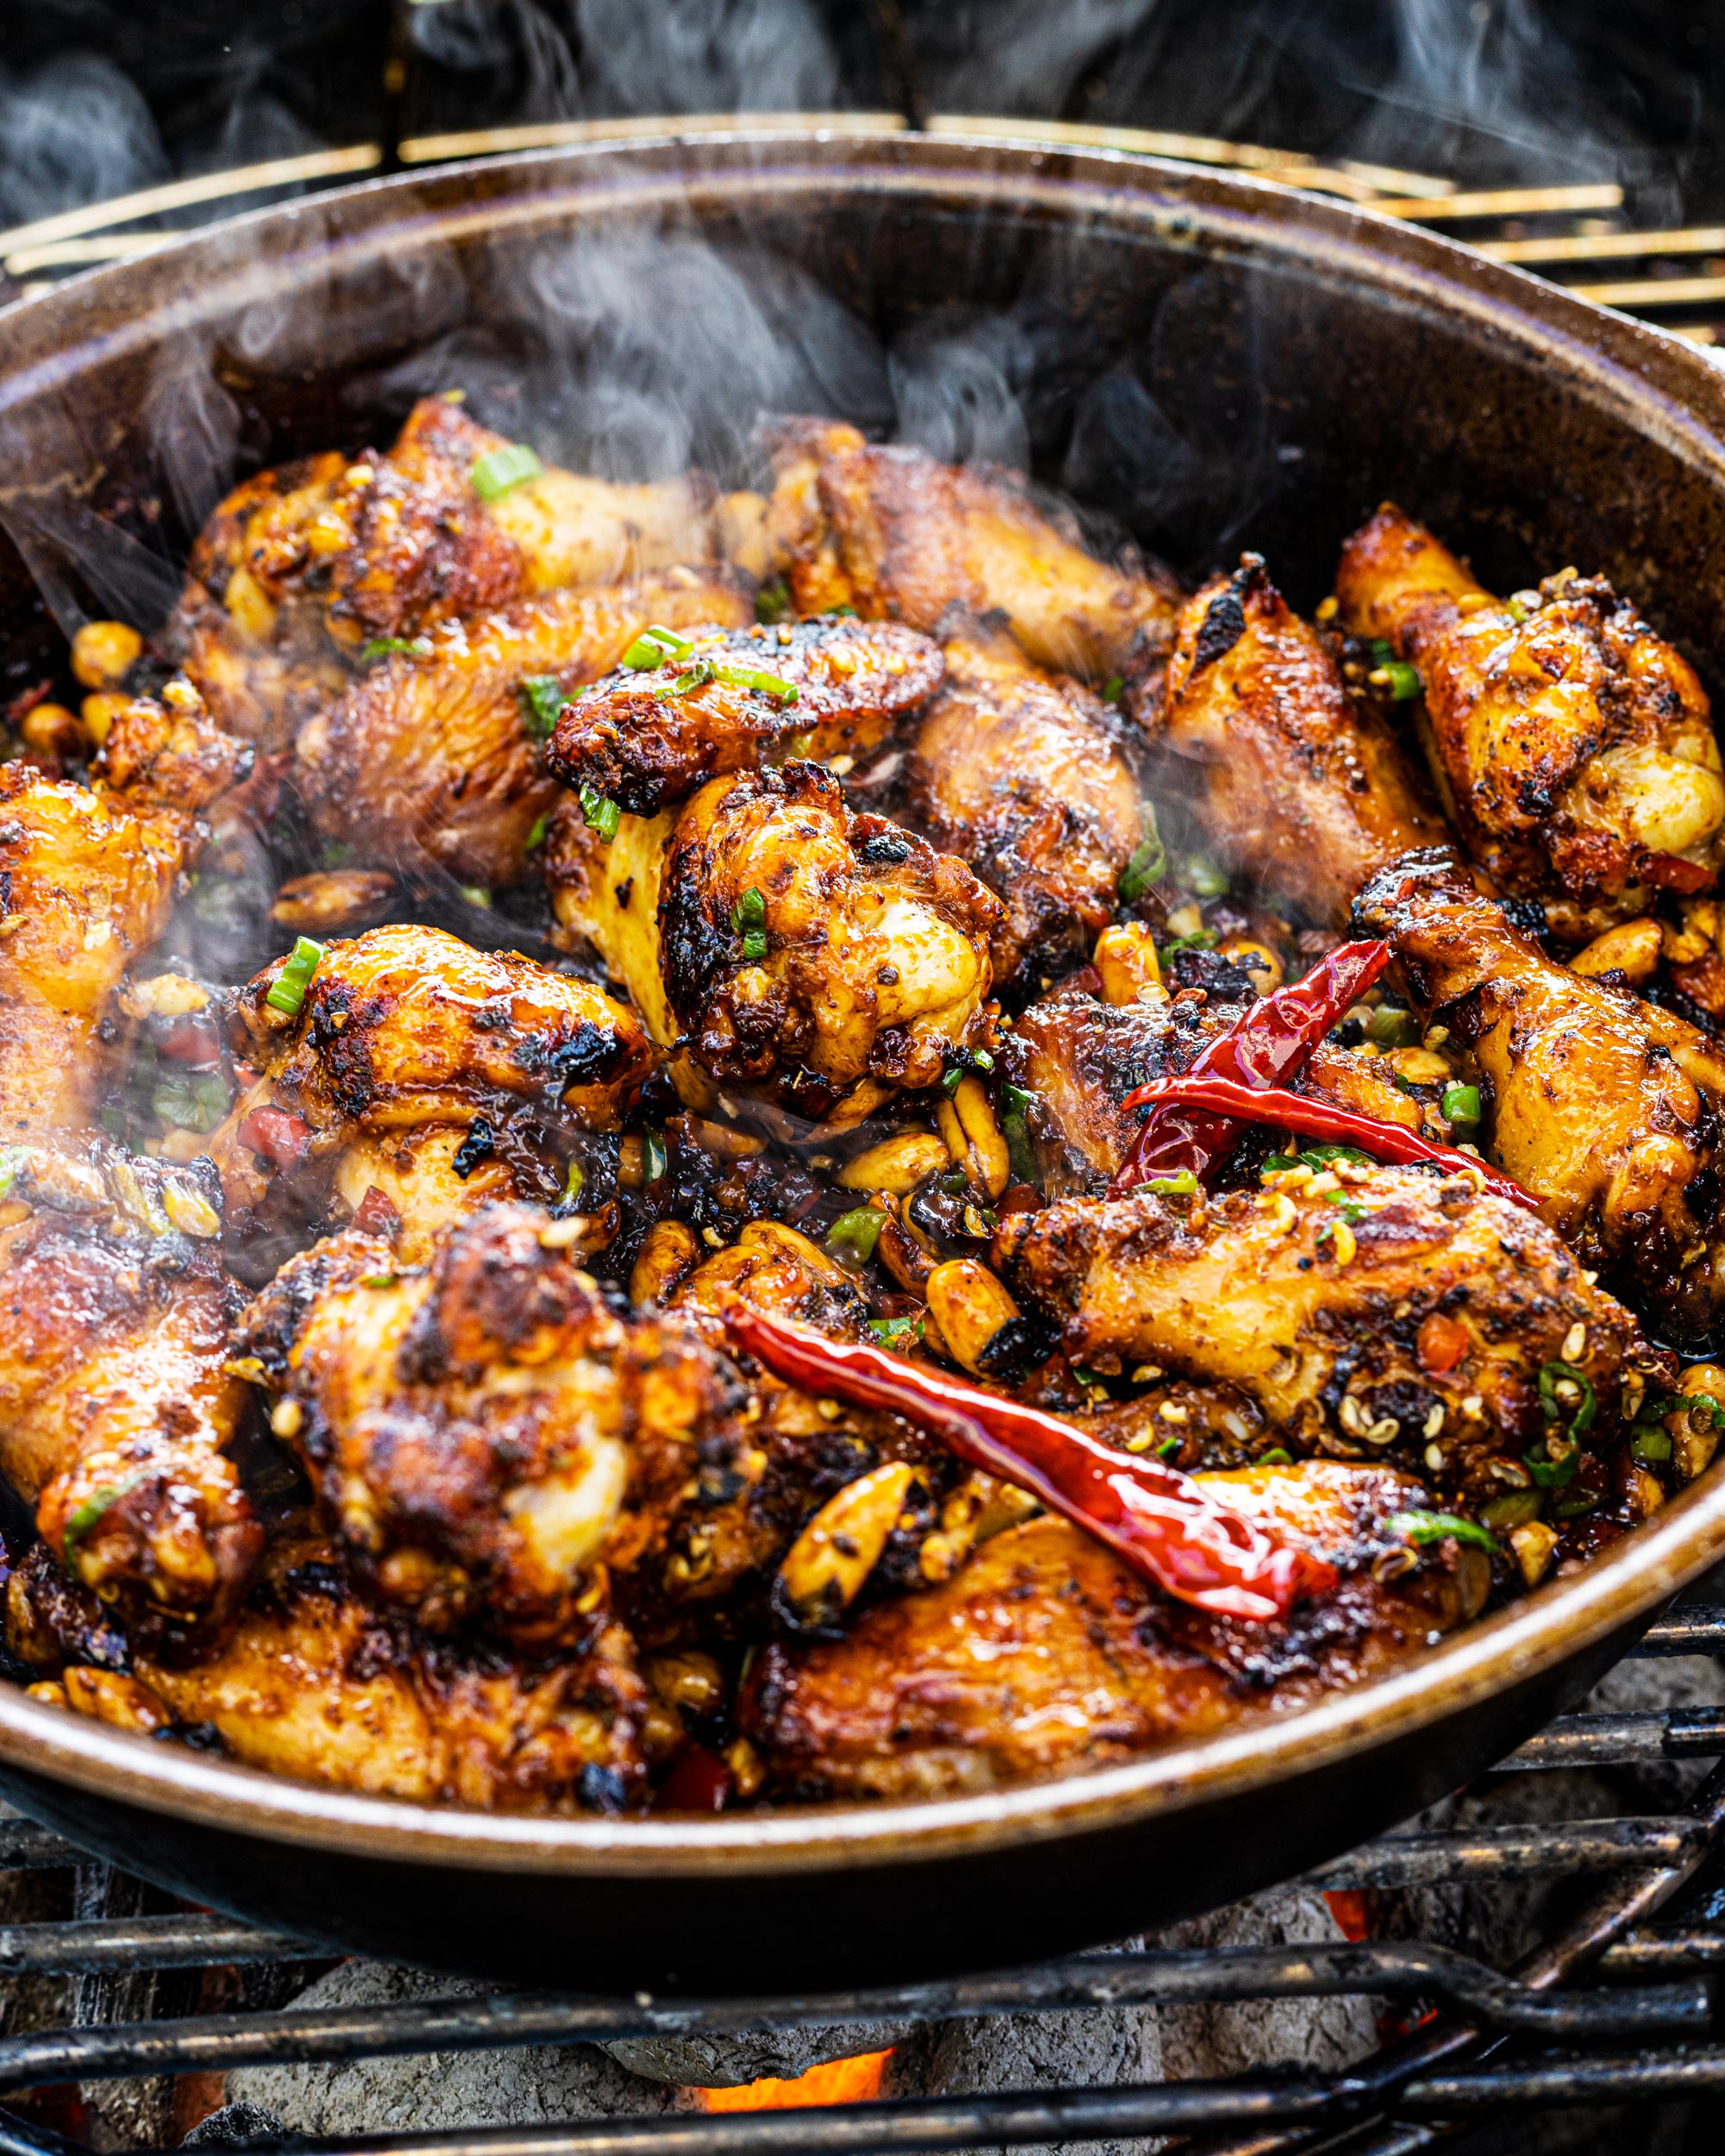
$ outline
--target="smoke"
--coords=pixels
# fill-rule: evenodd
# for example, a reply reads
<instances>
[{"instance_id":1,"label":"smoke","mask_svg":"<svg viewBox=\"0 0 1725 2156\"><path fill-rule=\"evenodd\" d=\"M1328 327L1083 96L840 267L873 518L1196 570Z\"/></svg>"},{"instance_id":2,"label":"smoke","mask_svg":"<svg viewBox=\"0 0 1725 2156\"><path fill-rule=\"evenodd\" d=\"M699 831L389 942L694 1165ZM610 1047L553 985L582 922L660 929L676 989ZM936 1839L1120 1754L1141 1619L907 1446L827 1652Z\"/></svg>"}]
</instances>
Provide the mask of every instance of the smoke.
<instances>
[{"instance_id":1,"label":"smoke","mask_svg":"<svg viewBox=\"0 0 1725 2156\"><path fill-rule=\"evenodd\" d=\"M24 72L0 69L0 226L20 224L151 184L168 176L169 165L151 114L139 90L111 61L97 54L73 53Z\"/></svg>"}]
</instances>

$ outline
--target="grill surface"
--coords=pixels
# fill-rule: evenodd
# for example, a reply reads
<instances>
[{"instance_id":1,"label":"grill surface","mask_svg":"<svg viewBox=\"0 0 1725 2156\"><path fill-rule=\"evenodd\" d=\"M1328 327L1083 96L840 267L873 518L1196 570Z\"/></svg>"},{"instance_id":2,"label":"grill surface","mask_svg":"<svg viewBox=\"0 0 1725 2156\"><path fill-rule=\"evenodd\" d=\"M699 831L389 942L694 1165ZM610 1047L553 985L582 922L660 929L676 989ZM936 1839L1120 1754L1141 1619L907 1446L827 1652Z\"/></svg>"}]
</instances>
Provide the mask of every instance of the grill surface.
<instances>
[{"instance_id":1,"label":"grill surface","mask_svg":"<svg viewBox=\"0 0 1725 2156\"><path fill-rule=\"evenodd\" d=\"M1577 1916L1509 1973L1443 1947L1397 1941L1077 1955L1022 1971L886 1990L713 2004L518 1995L354 2009L242 2012L151 2021L85 2017L78 2025L0 2039L0 2096L46 2084L224 2071L240 2065L505 2048L855 2021L948 2021L1018 2013L1364 1994L1424 2017L1408 2035L1344 2073L881 2102L804 2109L320 2140L329 2154L515 2150L537 2156L669 2156L685 2151L859 2156L1181 2133L1202 2134L1205 2156L1262 2156L1343 2128L1350 2156L1409 2156L1496 2109L1659 2100L1725 2090L1725 2044L1714 2043L1713 1972L1725 1967L1725 1764L1719 1764L1684 1812L1666 1815L1387 1835L1308 1877L1322 1890L1597 1874ZM0 1925L0 1976L78 1977L81 1996L124 1997L115 1980L154 1971L313 1961L326 1950L219 1915L187 1914ZM1725 1714L1709 1708L1563 1716L1502 1764L1502 1772L1725 1755ZM1725 1606L1691 1606L1653 1628L1639 1655L1725 1653ZM0 1871L86 1865L80 1852L32 1821L0 1820ZM52 2132L0 2110L0 2152L60 2152L67 2146Z\"/></svg>"}]
</instances>

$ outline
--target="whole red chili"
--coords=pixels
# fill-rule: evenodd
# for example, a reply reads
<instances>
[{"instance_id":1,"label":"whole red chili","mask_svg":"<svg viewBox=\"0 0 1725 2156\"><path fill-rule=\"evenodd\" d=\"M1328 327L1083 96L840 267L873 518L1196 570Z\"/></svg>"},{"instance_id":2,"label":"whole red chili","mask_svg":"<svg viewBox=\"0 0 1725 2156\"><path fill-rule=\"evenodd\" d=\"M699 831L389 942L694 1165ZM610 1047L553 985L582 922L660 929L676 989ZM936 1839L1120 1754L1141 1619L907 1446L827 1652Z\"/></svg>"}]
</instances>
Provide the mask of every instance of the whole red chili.
<instances>
[{"instance_id":1,"label":"whole red chili","mask_svg":"<svg viewBox=\"0 0 1725 2156\"><path fill-rule=\"evenodd\" d=\"M726 1313L737 1344L781 1377L812 1391L891 1412L938 1437L958 1457L1034 1495L1044 1505L1106 1543L1129 1566L1173 1597L1215 1614L1260 1623L1283 1617L1297 1600L1328 1594L1338 1582L1329 1563L1231 1510L1185 1475L1157 1461L1123 1454L1053 1416L868 1346L836 1341L805 1326L739 1305Z\"/></svg>"},{"instance_id":2,"label":"whole red chili","mask_svg":"<svg viewBox=\"0 0 1725 2156\"><path fill-rule=\"evenodd\" d=\"M1429 1141L1406 1127L1279 1088L1248 1087L1239 1082L1194 1073L1151 1081L1128 1096L1126 1105L1171 1103L1205 1110L1245 1123L1270 1124L1321 1140L1352 1145L1378 1159L1401 1164L1430 1163L1478 1178L1482 1188L1537 1214L1540 1201L1520 1185L1472 1155Z\"/></svg>"},{"instance_id":3,"label":"whole red chili","mask_svg":"<svg viewBox=\"0 0 1725 2156\"><path fill-rule=\"evenodd\" d=\"M1377 978L1390 956L1388 943L1377 940L1338 946L1297 982L1286 985L1248 1006L1233 1025L1208 1042L1190 1067L1189 1076L1214 1076L1255 1087L1274 1086L1294 1075L1314 1049ZM1205 1179L1233 1147L1245 1127L1236 1118L1165 1102L1152 1107L1111 1184L1110 1195L1120 1196L1148 1180L1191 1172ZM1140 1088L1122 1105L1129 1107L1151 1097L1151 1088Z\"/></svg>"}]
</instances>

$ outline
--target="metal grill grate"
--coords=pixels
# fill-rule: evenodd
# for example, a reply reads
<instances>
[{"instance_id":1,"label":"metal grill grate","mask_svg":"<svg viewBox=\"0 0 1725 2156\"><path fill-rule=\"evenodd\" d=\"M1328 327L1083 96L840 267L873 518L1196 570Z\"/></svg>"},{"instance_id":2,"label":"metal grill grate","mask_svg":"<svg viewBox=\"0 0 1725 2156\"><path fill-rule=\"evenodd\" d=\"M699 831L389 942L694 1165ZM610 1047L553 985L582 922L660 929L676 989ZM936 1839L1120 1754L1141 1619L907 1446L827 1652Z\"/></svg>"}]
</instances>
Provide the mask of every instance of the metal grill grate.
<instances>
[{"instance_id":1,"label":"metal grill grate","mask_svg":"<svg viewBox=\"0 0 1725 2156\"><path fill-rule=\"evenodd\" d=\"M520 2151L522 2156L865 2155L1201 2133L1207 2156L1262 2156L1345 2128L1352 2156L1408 2156L1490 2109L1647 2100L1725 2091L1725 2045L1713 2043L1712 1972L1725 1965L1725 1887L1709 1888L1708 1858L1725 1845L1725 1763L1678 1814L1452 1832L1391 1833L1309 1876L1319 1889L1490 1882L1540 1875L1601 1875L1579 1915L1509 1974L1446 1948L1391 1941L1071 1956L1022 1971L811 1999L701 2002L510 1996L332 2010L291 2010L77 2026L0 2039L0 2096L42 2084L221 2071L244 2065L700 2034L862 2021L947 2021L1016 2013L1361 1994L1435 2009L1409 2035L1345 2073L878 2102L805 2109L608 2121L320 2141L328 2156ZM188 1914L0 1926L0 1975L113 1977L149 1971L323 1959L323 1948L225 1917ZM1502 1763L1500 1772L1725 1754L1725 1714L1679 1708L1562 1717ZM1690 1607L1653 1629L1639 1654L1725 1653L1725 1607ZM87 1864L75 1847L26 1820L0 1820L0 1870ZM56 2135L0 2112L0 2156L60 2156Z\"/></svg>"}]
</instances>

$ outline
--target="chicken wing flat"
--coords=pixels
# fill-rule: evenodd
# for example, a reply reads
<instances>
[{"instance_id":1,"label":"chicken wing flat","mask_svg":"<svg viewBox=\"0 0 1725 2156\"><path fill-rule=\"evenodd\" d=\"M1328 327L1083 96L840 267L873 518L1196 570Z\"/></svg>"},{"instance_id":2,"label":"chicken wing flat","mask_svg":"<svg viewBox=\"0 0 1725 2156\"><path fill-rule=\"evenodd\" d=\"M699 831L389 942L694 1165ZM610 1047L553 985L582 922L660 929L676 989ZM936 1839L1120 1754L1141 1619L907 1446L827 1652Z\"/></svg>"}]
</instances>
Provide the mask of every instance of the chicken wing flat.
<instances>
[{"instance_id":1,"label":"chicken wing flat","mask_svg":"<svg viewBox=\"0 0 1725 2156\"><path fill-rule=\"evenodd\" d=\"M243 1317L236 1338L282 1397L273 1426L292 1442L344 1543L388 1602L411 1610L423 1628L446 1632L472 1614L520 1641L543 1643L579 1631L605 1591L606 1576L664 1557L679 1514L707 1489L740 1484L755 1454L741 1420L744 1394L730 1363L675 1319L624 1318L579 1266L549 1215L526 1207L492 1206L436 1238L427 1265L399 1270L389 1240L351 1231L291 1262Z\"/></svg>"},{"instance_id":2,"label":"chicken wing flat","mask_svg":"<svg viewBox=\"0 0 1725 2156\"><path fill-rule=\"evenodd\" d=\"M1598 920L1643 911L1653 885L1690 893L1713 888L1725 854L1725 783L1706 697L1690 666L1603 580L1562 572L1506 604L1494 598L1432 534L1388 504L1344 548L1337 583L1344 622L1357 635L1384 641L1421 676L1433 772L1465 848L1503 889L1527 897L1563 894L1595 915L1579 924L1578 941Z\"/></svg>"},{"instance_id":3,"label":"chicken wing flat","mask_svg":"<svg viewBox=\"0 0 1725 2156\"><path fill-rule=\"evenodd\" d=\"M1233 574L1214 578L1182 609L1164 696L1137 699L1142 721L1220 855L1319 925L1342 929L1353 896L1373 871L1412 849L1442 843L1446 832L1384 722L1350 699L1337 665L1314 631L1289 609L1258 556L1247 555Z\"/></svg>"},{"instance_id":4,"label":"chicken wing flat","mask_svg":"<svg viewBox=\"0 0 1725 2156\"><path fill-rule=\"evenodd\" d=\"M248 1606L223 1646L191 1664L172 1666L146 1652L123 1664L123 1644L102 1625L99 1604L65 1585L39 1548L8 1583L7 1637L14 1653L46 1674L32 1692L89 1717L141 1733L214 1735L234 1759L295 1779L367 1793L517 1812L616 1811L640 1791L645 1777L642 1733L649 1703L624 1629L600 1616L580 1646L544 1660L507 1661L494 1650L425 1639L355 1586L330 1544L303 1532L275 1540Z\"/></svg>"},{"instance_id":5,"label":"chicken wing flat","mask_svg":"<svg viewBox=\"0 0 1725 2156\"><path fill-rule=\"evenodd\" d=\"M747 586L728 572L671 568L624 586L556 591L497 611L449 621L363 671L342 695L301 727L295 745L295 779L317 835L364 848L367 858L412 867L431 862L464 881L501 888L521 881L533 865L528 841L559 795L541 760L540 743L561 699L612 668L641 630L655 621L671 628L743 623L753 611Z\"/></svg>"},{"instance_id":6,"label":"chicken wing flat","mask_svg":"<svg viewBox=\"0 0 1725 2156\"><path fill-rule=\"evenodd\" d=\"M775 1794L791 1797L932 1797L1120 1759L1182 1738L1198 1739L1256 1716L1290 1712L1323 1693L1372 1676L1432 1641L1460 1614L1433 1570L1396 1572L1407 1549L1385 1523L1421 1497L1418 1484L1382 1468L1312 1463L1200 1477L1234 1506L1270 1520L1345 1571L1341 1590L1319 1609L1297 1608L1283 1625L1245 1626L1166 1601L1098 1543L1063 1521L1042 1517L994 1537L945 1585L869 1608L842 1639L766 1648L744 1701L744 1725L767 1762Z\"/></svg>"},{"instance_id":7,"label":"chicken wing flat","mask_svg":"<svg viewBox=\"0 0 1725 2156\"><path fill-rule=\"evenodd\" d=\"M1391 940L1421 1016L1447 1029L1475 1057L1489 1113L1483 1137L1490 1157L1540 1200L1544 1216L1589 1266L1606 1270L1682 1335L1706 1332L1725 1300L1725 1257L1716 1188L1725 1059L1716 1044L1678 1017L1603 981L1580 975L1551 959L1459 871L1452 856L1418 856L1382 873L1362 894L1358 916L1368 930Z\"/></svg>"},{"instance_id":8,"label":"chicken wing flat","mask_svg":"<svg viewBox=\"0 0 1725 2156\"><path fill-rule=\"evenodd\" d=\"M871 446L856 429L839 423L798 419L780 423L773 440L775 485L769 516L798 612L811 615L848 604L866 617L896 619L932 634L950 605L977 616L999 608L1024 650L1039 665L1100 681L1117 674L1135 679L1155 674L1166 656L1177 599L1170 586L1137 566L1110 567L1086 550L1075 523L1038 505L1017 475L990 467L944 465L917 448Z\"/></svg>"},{"instance_id":9,"label":"chicken wing flat","mask_svg":"<svg viewBox=\"0 0 1725 2156\"><path fill-rule=\"evenodd\" d=\"M849 812L837 776L816 763L800 762L711 780L675 818L624 818L608 845L568 802L552 820L546 860L560 921L592 942L663 1046L683 1036L706 1081L766 1100L806 1119L848 1128L897 1090L938 1082L950 1052L981 1044L990 1031L988 943L1002 913L1000 903L961 862L878 816Z\"/></svg>"},{"instance_id":10,"label":"chicken wing flat","mask_svg":"<svg viewBox=\"0 0 1725 2156\"><path fill-rule=\"evenodd\" d=\"M715 558L712 489L698 477L637 487L547 468L481 494L474 471L512 446L469 418L457 403L438 397L417 404L389 453L328 454L256 475L230 495L206 524L191 555L185 595L166 641L228 730L278 748L342 684L349 664L373 641L415 638L439 623L489 611L563 586L612 585L681 562L699 564Z\"/></svg>"},{"instance_id":11,"label":"chicken wing flat","mask_svg":"<svg viewBox=\"0 0 1725 2156\"><path fill-rule=\"evenodd\" d=\"M267 1171L304 1152L331 1164L334 1193L355 1212L375 1188L408 1232L403 1255L421 1255L429 1232L496 1198L560 1196L566 1180L559 1134L615 1126L624 1097L652 1068L651 1049L636 1016L589 982L548 969L517 955L480 951L440 930L397 924L329 945L298 1009L288 1014L268 1001L285 961L267 968L236 997L234 1027L258 1079L241 1094L225 1131L211 1141L235 1205L257 1205L268 1182ZM294 1125L294 1145L285 1154L284 1120Z\"/></svg>"},{"instance_id":12,"label":"chicken wing flat","mask_svg":"<svg viewBox=\"0 0 1725 2156\"><path fill-rule=\"evenodd\" d=\"M990 942L995 983L1032 988L1048 970L1088 951L1116 909L1118 879L1143 837L1138 786L1124 730L1092 691L1032 664L1005 630L970 622L944 637L945 682L917 734L904 777L906 818L942 851L962 858L1004 903L1006 917Z\"/></svg>"},{"instance_id":13,"label":"chicken wing flat","mask_svg":"<svg viewBox=\"0 0 1725 2156\"><path fill-rule=\"evenodd\" d=\"M994 1247L1002 1274L1024 1300L1061 1322L1068 1359L1104 1368L1147 1361L1240 1388L1301 1451L1384 1459L1470 1502L1499 1494L1498 1462L1548 1438L1545 1396L1561 1363L1587 1381L1593 1411L1575 1415L1574 1442L1596 1456L1622 1426L1627 1383L1633 1413L1646 1383L1667 1377L1672 1363L1646 1342L1631 1314L1595 1283L1551 1231L1517 1205L1479 1191L1465 1175L1440 1181L1417 1170L1340 1163L1319 1174L1305 1164L1266 1177L1260 1194L1180 1200L1141 1194L1108 1203L1075 1199L1001 1222Z\"/></svg>"},{"instance_id":14,"label":"chicken wing flat","mask_svg":"<svg viewBox=\"0 0 1725 2156\"><path fill-rule=\"evenodd\" d=\"M899 624L835 617L694 636L681 656L662 667L619 671L583 691L564 707L545 755L548 767L571 788L586 785L634 815L648 818L680 805L711 778L778 763L791 756L825 764L843 775L889 742L938 686L944 668L940 649L932 640Z\"/></svg>"}]
</instances>

